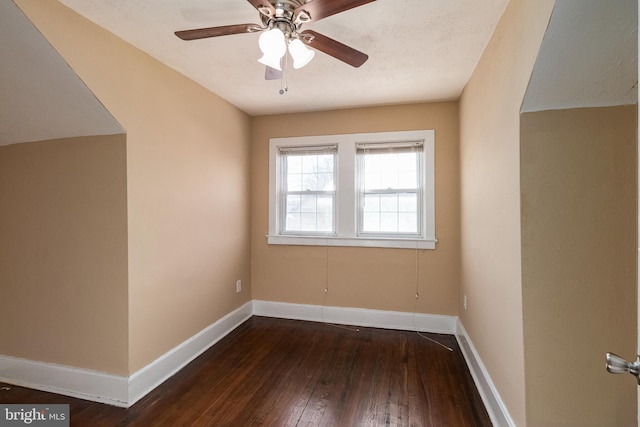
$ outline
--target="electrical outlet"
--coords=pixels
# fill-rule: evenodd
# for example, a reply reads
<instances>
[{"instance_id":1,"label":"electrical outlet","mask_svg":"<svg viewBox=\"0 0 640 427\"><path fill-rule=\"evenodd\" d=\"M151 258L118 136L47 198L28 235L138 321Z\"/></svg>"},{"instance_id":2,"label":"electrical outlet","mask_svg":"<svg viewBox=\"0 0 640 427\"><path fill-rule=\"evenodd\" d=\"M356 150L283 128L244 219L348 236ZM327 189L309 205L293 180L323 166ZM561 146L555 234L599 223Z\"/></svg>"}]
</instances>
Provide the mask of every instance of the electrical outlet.
<instances>
[{"instance_id":1,"label":"electrical outlet","mask_svg":"<svg viewBox=\"0 0 640 427\"><path fill-rule=\"evenodd\" d=\"M463 297L463 304L464 310L467 310L467 297L465 294Z\"/></svg>"},{"instance_id":2,"label":"electrical outlet","mask_svg":"<svg viewBox=\"0 0 640 427\"><path fill-rule=\"evenodd\" d=\"M237 280L236 283L236 293L240 293L242 289L242 284L241 280Z\"/></svg>"}]
</instances>

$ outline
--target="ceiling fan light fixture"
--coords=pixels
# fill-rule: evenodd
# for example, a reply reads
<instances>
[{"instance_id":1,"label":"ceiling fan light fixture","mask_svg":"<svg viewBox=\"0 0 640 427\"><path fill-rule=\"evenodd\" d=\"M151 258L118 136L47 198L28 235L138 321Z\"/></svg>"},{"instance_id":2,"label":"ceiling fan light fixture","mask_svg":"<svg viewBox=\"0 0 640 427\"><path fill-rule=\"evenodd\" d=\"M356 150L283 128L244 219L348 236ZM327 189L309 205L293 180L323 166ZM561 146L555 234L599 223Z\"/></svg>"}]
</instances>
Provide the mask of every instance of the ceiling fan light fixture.
<instances>
[{"instance_id":1,"label":"ceiling fan light fixture","mask_svg":"<svg viewBox=\"0 0 640 427\"><path fill-rule=\"evenodd\" d=\"M283 57L276 57L265 55L264 55L257 61L267 66L279 71L282 71L282 68L280 64L281 62L281 58Z\"/></svg>"},{"instance_id":2,"label":"ceiling fan light fixture","mask_svg":"<svg viewBox=\"0 0 640 427\"><path fill-rule=\"evenodd\" d=\"M325 18L376 1L374 0L247 0L258 11L261 23L237 24L177 31L173 33L182 40L194 40L246 33L262 32L259 38L259 45L263 56L257 61L268 66L264 76L268 79L281 79L289 54L293 61L293 68L298 69L303 67L313 59L316 50L333 57L353 67L359 67L367 61L368 55L312 30L301 30L302 26ZM307 49L309 45L314 49Z\"/></svg>"},{"instance_id":3,"label":"ceiling fan light fixture","mask_svg":"<svg viewBox=\"0 0 640 427\"><path fill-rule=\"evenodd\" d=\"M290 54L293 59L293 68L298 69L303 67L310 62L313 58L316 53L312 50L307 48L301 40L295 38L290 41L288 48Z\"/></svg>"},{"instance_id":4,"label":"ceiling fan light fixture","mask_svg":"<svg viewBox=\"0 0 640 427\"><path fill-rule=\"evenodd\" d=\"M279 28L274 28L264 32L260 35L259 42L259 47L263 54L263 56L257 61L277 70L281 71L280 60L285 55L287 47L286 46L285 35Z\"/></svg>"}]
</instances>

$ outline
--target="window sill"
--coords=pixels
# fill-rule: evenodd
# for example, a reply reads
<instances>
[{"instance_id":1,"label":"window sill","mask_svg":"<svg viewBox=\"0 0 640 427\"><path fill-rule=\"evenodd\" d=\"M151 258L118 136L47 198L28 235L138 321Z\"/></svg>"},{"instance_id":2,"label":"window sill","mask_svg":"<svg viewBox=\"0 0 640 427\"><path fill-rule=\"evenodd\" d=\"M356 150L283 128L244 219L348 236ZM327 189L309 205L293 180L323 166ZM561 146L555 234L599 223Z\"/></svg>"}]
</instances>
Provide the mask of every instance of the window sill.
<instances>
[{"instance_id":1,"label":"window sill","mask_svg":"<svg viewBox=\"0 0 640 427\"><path fill-rule=\"evenodd\" d=\"M384 248L423 249L435 249L437 241L437 239L411 239L389 238L374 238L370 237L362 238L348 238L317 236L301 236L267 235L267 244L272 245L313 246L359 247Z\"/></svg>"}]
</instances>

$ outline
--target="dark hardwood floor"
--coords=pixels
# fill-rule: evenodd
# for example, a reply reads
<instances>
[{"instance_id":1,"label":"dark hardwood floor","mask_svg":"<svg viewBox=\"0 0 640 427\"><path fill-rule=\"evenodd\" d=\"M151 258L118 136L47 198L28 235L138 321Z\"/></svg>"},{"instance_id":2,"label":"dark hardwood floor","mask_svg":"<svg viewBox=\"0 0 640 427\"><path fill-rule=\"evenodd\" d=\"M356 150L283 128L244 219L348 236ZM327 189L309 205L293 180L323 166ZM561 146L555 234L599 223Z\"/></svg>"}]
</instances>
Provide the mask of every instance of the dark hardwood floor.
<instances>
[{"instance_id":1,"label":"dark hardwood floor","mask_svg":"<svg viewBox=\"0 0 640 427\"><path fill-rule=\"evenodd\" d=\"M490 421L454 337L449 335L424 334L452 348L452 352L412 332L361 328L358 332L326 324L259 317L252 317L205 353L130 408L126 409L3 384L10 390L0 390L0 403L70 404L72 426L276 426L491 426Z\"/></svg>"}]
</instances>

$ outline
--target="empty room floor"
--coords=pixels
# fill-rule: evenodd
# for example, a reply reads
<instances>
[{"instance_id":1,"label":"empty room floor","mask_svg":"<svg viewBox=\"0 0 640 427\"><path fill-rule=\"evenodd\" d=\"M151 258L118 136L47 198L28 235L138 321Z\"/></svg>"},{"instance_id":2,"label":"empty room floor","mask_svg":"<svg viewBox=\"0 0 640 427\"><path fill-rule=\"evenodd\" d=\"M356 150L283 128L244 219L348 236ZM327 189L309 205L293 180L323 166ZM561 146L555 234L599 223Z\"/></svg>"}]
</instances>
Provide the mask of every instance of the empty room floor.
<instances>
[{"instance_id":1,"label":"empty room floor","mask_svg":"<svg viewBox=\"0 0 640 427\"><path fill-rule=\"evenodd\" d=\"M254 316L248 320L171 378L128 409L2 384L0 391L0 403L45 404L70 403L71 426L332 426L492 426L454 336L357 327L347 327L311 322L268 318Z\"/></svg>"}]
</instances>

